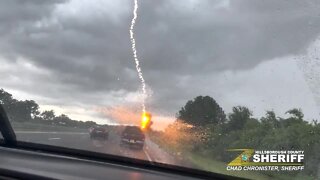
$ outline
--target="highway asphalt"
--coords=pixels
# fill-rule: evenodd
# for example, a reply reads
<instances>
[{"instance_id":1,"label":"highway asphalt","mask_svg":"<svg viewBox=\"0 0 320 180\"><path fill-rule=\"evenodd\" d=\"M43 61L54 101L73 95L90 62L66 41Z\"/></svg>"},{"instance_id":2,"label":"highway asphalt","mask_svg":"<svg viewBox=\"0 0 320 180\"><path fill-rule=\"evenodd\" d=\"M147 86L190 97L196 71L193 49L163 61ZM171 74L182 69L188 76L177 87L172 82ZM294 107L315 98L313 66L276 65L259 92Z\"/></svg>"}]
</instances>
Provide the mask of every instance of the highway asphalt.
<instances>
[{"instance_id":1,"label":"highway asphalt","mask_svg":"<svg viewBox=\"0 0 320 180\"><path fill-rule=\"evenodd\" d=\"M143 150L138 150L132 149L128 147L120 147L120 135L119 131L111 130L109 133L109 137L107 141L101 140L91 140L88 132L58 132L36 131L16 131L17 139L20 141L24 141L44 144L79 149L93 151L98 152L129 157L139 159L150 161L159 162L167 164L182 165L177 159L168 153L163 150L156 144L151 141L147 137Z\"/></svg>"}]
</instances>

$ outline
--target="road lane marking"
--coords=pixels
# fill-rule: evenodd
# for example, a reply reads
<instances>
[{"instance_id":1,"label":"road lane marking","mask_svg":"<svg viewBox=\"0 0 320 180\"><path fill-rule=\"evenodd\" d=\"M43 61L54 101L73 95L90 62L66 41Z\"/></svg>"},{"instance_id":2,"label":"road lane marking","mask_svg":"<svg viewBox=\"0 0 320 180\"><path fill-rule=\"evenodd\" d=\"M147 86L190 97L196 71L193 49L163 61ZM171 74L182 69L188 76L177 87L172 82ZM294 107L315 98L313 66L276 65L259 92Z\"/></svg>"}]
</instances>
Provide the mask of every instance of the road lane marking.
<instances>
[{"instance_id":1,"label":"road lane marking","mask_svg":"<svg viewBox=\"0 0 320 180\"><path fill-rule=\"evenodd\" d=\"M57 137L55 138L48 138L48 140L58 140L62 139Z\"/></svg>"},{"instance_id":2,"label":"road lane marking","mask_svg":"<svg viewBox=\"0 0 320 180\"><path fill-rule=\"evenodd\" d=\"M146 150L143 150L143 151L145 154L147 158L151 163L152 161L152 160L150 156L149 155Z\"/></svg>"},{"instance_id":3,"label":"road lane marking","mask_svg":"<svg viewBox=\"0 0 320 180\"><path fill-rule=\"evenodd\" d=\"M98 147L98 148L103 147L103 144L100 144L102 143L96 140L93 140L92 142L93 146Z\"/></svg>"}]
</instances>

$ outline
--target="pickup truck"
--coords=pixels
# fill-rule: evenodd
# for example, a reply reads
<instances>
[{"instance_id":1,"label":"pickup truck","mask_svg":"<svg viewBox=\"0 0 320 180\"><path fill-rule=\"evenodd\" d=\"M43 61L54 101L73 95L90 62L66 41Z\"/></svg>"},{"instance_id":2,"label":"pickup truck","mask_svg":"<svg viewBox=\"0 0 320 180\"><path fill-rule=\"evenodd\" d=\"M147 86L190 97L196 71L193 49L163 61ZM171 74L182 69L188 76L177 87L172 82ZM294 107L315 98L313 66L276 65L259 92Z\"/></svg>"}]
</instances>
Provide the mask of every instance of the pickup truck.
<instances>
[{"instance_id":1,"label":"pickup truck","mask_svg":"<svg viewBox=\"0 0 320 180\"><path fill-rule=\"evenodd\" d=\"M143 132L140 128L141 127L135 126L126 126L123 132L122 131L121 140L120 146L126 146L131 148L135 148L141 150L143 149L145 140L145 136Z\"/></svg>"}]
</instances>

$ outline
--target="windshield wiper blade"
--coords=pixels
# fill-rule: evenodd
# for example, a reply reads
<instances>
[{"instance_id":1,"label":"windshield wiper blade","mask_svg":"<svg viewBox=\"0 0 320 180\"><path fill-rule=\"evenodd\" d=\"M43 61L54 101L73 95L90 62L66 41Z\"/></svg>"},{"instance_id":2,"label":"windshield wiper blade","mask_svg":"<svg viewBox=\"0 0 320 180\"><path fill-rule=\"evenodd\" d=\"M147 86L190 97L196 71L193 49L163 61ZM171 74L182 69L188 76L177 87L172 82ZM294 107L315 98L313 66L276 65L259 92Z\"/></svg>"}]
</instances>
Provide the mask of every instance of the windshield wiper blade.
<instances>
[{"instance_id":1,"label":"windshield wiper blade","mask_svg":"<svg viewBox=\"0 0 320 180\"><path fill-rule=\"evenodd\" d=\"M17 144L16 137L16 136L8 118L5 110L1 104L0 105L0 130L2 135L4 139L4 143L9 146L15 146Z\"/></svg>"}]
</instances>

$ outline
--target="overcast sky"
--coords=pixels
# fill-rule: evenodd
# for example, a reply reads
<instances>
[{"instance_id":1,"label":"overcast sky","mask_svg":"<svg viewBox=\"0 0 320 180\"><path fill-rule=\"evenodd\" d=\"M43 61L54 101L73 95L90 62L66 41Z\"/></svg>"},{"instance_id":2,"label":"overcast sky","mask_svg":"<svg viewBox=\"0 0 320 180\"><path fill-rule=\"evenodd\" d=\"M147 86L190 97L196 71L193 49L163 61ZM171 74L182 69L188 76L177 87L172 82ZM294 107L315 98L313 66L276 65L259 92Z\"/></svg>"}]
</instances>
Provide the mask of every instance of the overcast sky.
<instances>
[{"instance_id":1,"label":"overcast sky","mask_svg":"<svg viewBox=\"0 0 320 180\"><path fill-rule=\"evenodd\" d=\"M148 88L147 109L164 121L164 117L174 117L175 113L189 100L199 95L210 95L229 113L234 105L248 106L256 117L264 115L266 110L275 110L280 117L290 108L302 108L308 119L319 119L320 95L319 91L320 85L320 55L318 51L320 47L320 0L303 0L254 0L139 0L138 18L135 31L138 54ZM129 37L129 27L132 16L133 0L44 0L0 0L0 87L10 92L18 99L34 99L40 104L42 109L53 109L58 113L64 113L75 119L103 122L117 122L117 117L110 112L126 109L139 113L141 109L141 85L136 72Z\"/></svg>"}]
</instances>

